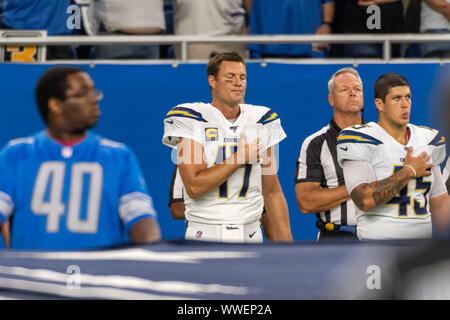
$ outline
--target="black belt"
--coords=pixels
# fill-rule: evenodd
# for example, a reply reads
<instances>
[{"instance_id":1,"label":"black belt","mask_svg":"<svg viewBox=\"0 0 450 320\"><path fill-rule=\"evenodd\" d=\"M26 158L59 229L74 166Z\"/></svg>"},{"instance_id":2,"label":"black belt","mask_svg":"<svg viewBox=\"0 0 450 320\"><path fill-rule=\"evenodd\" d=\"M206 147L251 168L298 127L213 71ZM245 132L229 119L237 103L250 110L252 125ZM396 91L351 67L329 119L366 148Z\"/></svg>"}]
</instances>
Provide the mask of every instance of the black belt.
<instances>
[{"instance_id":1,"label":"black belt","mask_svg":"<svg viewBox=\"0 0 450 320\"><path fill-rule=\"evenodd\" d=\"M338 232L352 233L356 234L356 226L352 225L340 225L329 222L327 224L320 220L317 220L316 225L321 231L326 232L331 232L340 233Z\"/></svg>"}]
</instances>

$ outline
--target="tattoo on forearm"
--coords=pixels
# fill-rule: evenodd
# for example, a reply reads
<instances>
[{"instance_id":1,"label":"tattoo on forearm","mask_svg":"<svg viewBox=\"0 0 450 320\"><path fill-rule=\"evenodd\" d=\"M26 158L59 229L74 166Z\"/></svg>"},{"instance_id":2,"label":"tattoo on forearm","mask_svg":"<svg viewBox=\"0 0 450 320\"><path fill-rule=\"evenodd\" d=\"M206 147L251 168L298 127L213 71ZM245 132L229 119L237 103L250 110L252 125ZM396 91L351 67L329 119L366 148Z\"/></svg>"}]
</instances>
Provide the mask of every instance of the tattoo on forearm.
<instances>
[{"instance_id":1,"label":"tattoo on forearm","mask_svg":"<svg viewBox=\"0 0 450 320\"><path fill-rule=\"evenodd\" d=\"M386 203L390 200L398 193L403 189L408 182L410 177L409 177L408 173L403 170L400 170L390 177L383 180L377 181L374 184L373 199L376 206Z\"/></svg>"},{"instance_id":2,"label":"tattoo on forearm","mask_svg":"<svg viewBox=\"0 0 450 320\"><path fill-rule=\"evenodd\" d=\"M410 178L407 171L403 170L400 170L390 177L382 180L359 186L353 190L351 198L360 209L367 207L365 205L367 197L371 197L372 201L373 201L371 206L375 207L384 204L390 200L403 189L408 182Z\"/></svg>"}]
</instances>

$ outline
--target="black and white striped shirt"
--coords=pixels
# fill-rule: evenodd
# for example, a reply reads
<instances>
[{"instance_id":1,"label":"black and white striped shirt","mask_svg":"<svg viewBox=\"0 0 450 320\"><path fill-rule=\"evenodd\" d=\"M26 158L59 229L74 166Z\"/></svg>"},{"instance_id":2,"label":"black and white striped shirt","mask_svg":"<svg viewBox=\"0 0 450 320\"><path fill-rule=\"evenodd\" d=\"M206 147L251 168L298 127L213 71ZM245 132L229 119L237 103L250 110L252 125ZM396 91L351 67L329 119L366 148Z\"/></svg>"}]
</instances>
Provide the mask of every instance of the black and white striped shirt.
<instances>
[{"instance_id":1,"label":"black and white striped shirt","mask_svg":"<svg viewBox=\"0 0 450 320\"><path fill-rule=\"evenodd\" d=\"M333 188L345 185L343 173L343 169L339 165L337 159L337 138L341 130L332 119L329 124L320 130L306 138L302 145L298 159L297 159L295 183L310 182L319 182L322 188ZM330 210L316 213L317 218L325 223L330 222L339 225L356 225L355 212L355 206L352 200L348 200L335 207Z\"/></svg>"},{"instance_id":2,"label":"black and white striped shirt","mask_svg":"<svg viewBox=\"0 0 450 320\"><path fill-rule=\"evenodd\" d=\"M179 171L178 167L176 166L172 175L170 186L169 195L169 207L172 203L177 202L183 202L184 200L184 187Z\"/></svg>"}]
</instances>

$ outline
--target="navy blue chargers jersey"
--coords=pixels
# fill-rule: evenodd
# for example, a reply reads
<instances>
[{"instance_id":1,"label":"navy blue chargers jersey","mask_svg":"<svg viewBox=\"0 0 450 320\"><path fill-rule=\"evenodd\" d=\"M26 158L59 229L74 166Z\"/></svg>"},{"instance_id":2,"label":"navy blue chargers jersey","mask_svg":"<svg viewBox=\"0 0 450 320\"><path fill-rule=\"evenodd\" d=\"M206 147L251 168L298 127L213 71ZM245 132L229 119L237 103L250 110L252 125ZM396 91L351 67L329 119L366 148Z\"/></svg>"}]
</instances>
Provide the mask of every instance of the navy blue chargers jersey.
<instances>
[{"instance_id":1,"label":"navy blue chargers jersey","mask_svg":"<svg viewBox=\"0 0 450 320\"><path fill-rule=\"evenodd\" d=\"M130 148L123 144L106 139L96 134L89 132L83 141L73 146L64 146L52 140L44 130L29 137L12 140L0 151L0 223L10 220L11 224L10 248L15 249L63 249L68 250L115 246L125 244L129 241L128 230L138 221L146 217L156 218L156 214L137 160Z\"/></svg>"}]
</instances>

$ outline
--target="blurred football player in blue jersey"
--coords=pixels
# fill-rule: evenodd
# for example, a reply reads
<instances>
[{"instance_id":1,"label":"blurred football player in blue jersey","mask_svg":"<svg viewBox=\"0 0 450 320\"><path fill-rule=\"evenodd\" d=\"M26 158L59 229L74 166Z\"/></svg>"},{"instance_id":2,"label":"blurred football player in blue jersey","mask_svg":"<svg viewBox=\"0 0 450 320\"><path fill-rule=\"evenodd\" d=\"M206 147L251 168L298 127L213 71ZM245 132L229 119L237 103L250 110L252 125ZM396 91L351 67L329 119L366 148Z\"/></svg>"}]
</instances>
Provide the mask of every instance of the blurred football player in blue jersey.
<instances>
[{"instance_id":1,"label":"blurred football player in blue jersey","mask_svg":"<svg viewBox=\"0 0 450 320\"><path fill-rule=\"evenodd\" d=\"M94 83L88 74L81 69L72 67L54 67L45 72L38 81L36 88L36 101L47 128L28 137L12 140L0 151L0 223L10 222L10 249L63 249L68 250L117 246L129 243L141 244L160 240L160 230L154 209L137 160L133 152L126 145L106 139L87 130L97 124L101 113L98 104L102 97L102 92L96 90Z\"/></svg>"}]
</instances>

